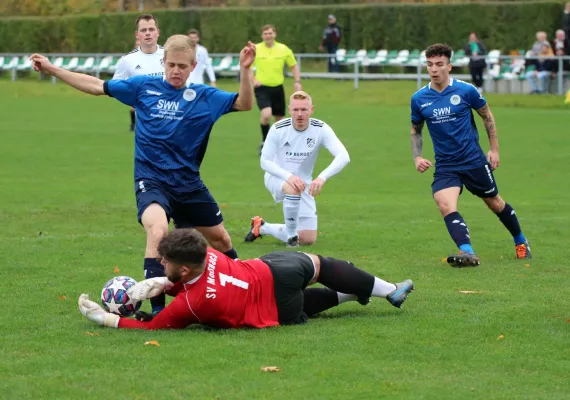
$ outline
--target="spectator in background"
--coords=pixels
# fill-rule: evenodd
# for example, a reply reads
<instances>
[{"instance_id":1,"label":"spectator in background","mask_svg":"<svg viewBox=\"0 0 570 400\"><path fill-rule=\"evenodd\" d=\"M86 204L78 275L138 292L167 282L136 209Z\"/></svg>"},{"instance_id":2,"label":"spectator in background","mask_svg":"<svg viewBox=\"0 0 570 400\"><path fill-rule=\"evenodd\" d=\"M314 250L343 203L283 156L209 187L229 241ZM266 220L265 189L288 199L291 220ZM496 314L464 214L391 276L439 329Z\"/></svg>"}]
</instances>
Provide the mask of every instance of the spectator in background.
<instances>
[{"instance_id":1,"label":"spectator in background","mask_svg":"<svg viewBox=\"0 0 570 400\"><path fill-rule=\"evenodd\" d=\"M531 52L533 56L539 55L544 44L548 44L546 32L542 31L540 31L536 33L536 40L532 47Z\"/></svg>"},{"instance_id":2,"label":"spectator in background","mask_svg":"<svg viewBox=\"0 0 570 400\"><path fill-rule=\"evenodd\" d=\"M531 88L531 94L535 94L546 93L548 90L549 79L551 74L556 71L556 64L555 60L544 58L542 57L553 57L554 55L552 48L548 43L542 45L539 55L540 57L536 59L531 59L527 61L527 68L526 77ZM534 68L529 69L530 66L534 66Z\"/></svg>"},{"instance_id":3,"label":"spectator in background","mask_svg":"<svg viewBox=\"0 0 570 400\"><path fill-rule=\"evenodd\" d=\"M320 47L319 47L321 51L327 50L325 51L331 55L328 59L328 72L339 72L340 69L335 56L342 36L341 27L337 24L335 15L330 14L328 17L328 24L323 33L322 41Z\"/></svg>"},{"instance_id":4,"label":"spectator in background","mask_svg":"<svg viewBox=\"0 0 570 400\"><path fill-rule=\"evenodd\" d=\"M555 55L558 56L565 56L570 55L570 42L568 38L563 30L560 29L556 31L555 38L552 43L552 47ZM570 71L570 60L563 60L563 71ZM554 70L558 71L559 67L558 61L555 61L556 65L554 66Z\"/></svg>"},{"instance_id":5,"label":"spectator in background","mask_svg":"<svg viewBox=\"0 0 570 400\"><path fill-rule=\"evenodd\" d=\"M563 21L562 28L564 31L567 38L570 38L570 2L565 3L565 8L563 14Z\"/></svg>"},{"instance_id":6,"label":"spectator in background","mask_svg":"<svg viewBox=\"0 0 570 400\"><path fill-rule=\"evenodd\" d=\"M478 38L476 34L473 31L469 36L469 40L464 49L466 55L470 57L469 68L473 83L481 94L483 90L483 76L486 65L485 57L486 49L482 42Z\"/></svg>"}]
</instances>

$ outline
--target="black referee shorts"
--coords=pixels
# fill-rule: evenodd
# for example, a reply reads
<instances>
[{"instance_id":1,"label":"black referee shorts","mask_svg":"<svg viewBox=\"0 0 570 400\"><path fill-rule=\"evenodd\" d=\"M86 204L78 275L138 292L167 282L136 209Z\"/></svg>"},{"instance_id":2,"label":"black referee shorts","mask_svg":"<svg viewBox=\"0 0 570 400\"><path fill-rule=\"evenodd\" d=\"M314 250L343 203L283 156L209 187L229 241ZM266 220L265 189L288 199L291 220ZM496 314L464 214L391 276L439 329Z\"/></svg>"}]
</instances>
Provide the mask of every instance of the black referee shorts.
<instances>
[{"instance_id":1,"label":"black referee shorts","mask_svg":"<svg viewBox=\"0 0 570 400\"><path fill-rule=\"evenodd\" d=\"M286 116L286 105L285 94L284 90L283 85L275 86L277 87L263 86L263 85L254 89L254 91L259 110L261 110L268 107L272 108L272 116Z\"/></svg>"},{"instance_id":2,"label":"black referee shorts","mask_svg":"<svg viewBox=\"0 0 570 400\"><path fill-rule=\"evenodd\" d=\"M309 318L303 310L304 300L304 290L314 277L316 272L312 259L304 253L291 251L279 251L270 253L261 257L260 260L267 264L272 273L274 281L274 289L279 321L280 325L304 324Z\"/></svg>"}]
</instances>

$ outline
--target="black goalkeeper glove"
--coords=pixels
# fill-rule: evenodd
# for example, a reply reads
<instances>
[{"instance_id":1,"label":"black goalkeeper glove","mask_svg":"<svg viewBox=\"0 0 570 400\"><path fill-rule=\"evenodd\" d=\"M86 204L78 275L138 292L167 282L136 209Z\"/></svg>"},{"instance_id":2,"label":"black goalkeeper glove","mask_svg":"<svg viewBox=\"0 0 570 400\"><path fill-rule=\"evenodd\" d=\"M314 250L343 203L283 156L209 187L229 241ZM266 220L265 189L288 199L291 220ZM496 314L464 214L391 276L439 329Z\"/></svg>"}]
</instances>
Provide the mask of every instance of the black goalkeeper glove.
<instances>
[{"instance_id":1,"label":"black goalkeeper glove","mask_svg":"<svg viewBox=\"0 0 570 400\"><path fill-rule=\"evenodd\" d=\"M154 316L150 313L148 313L140 310L135 312L134 318L137 320L145 322L149 322L153 320Z\"/></svg>"}]
</instances>

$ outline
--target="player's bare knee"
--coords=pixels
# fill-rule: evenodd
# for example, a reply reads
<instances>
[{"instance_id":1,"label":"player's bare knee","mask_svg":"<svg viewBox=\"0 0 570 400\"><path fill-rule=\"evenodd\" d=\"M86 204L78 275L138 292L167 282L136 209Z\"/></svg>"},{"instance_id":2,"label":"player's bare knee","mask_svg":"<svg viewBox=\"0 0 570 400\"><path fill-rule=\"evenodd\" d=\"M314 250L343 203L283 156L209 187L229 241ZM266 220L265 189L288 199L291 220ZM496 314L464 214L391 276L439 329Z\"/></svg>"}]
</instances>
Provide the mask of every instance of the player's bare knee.
<instances>
[{"instance_id":1,"label":"player's bare knee","mask_svg":"<svg viewBox=\"0 0 570 400\"><path fill-rule=\"evenodd\" d=\"M317 232L315 231L300 231L298 232L299 236L299 243L302 245L312 245L316 242L317 236Z\"/></svg>"},{"instance_id":2,"label":"player's bare knee","mask_svg":"<svg viewBox=\"0 0 570 400\"><path fill-rule=\"evenodd\" d=\"M160 242L162 238L168 234L168 225L159 224L155 224L147 228L147 240L148 244L154 246L152 247L157 247Z\"/></svg>"},{"instance_id":3,"label":"player's bare knee","mask_svg":"<svg viewBox=\"0 0 570 400\"><path fill-rule=\"evenodd\" d=\"M453 212L457 211L455 205L454 205L449 202L445 201L442 201L437 203L437 204L442 215L444 217Z\"/></svg>"},{"instance_id":4,"label":"player's bare knee","mask_svg":"<svg viewBox=\"0 0 570 400\"><path fill-rule=\"evenodd\" d=\"M261 118L260 120L261 124L266 125L268 125L270 122L272 112L271 108L266 108L261 111Z\"/></svg>"},{"instance_id":5,"label":"player's bare knee","mask_svg":"<svg viewBox=\"0 0 570 400\"><path fill-rule=\"evenodd\" d=\"M227 231L223 227L220 229L210 230L203 232L204 236L210 245L212 247L220 252L224 252L228 251L232 249L232 244L231 239Z\"/></svg>"}]
</instances>

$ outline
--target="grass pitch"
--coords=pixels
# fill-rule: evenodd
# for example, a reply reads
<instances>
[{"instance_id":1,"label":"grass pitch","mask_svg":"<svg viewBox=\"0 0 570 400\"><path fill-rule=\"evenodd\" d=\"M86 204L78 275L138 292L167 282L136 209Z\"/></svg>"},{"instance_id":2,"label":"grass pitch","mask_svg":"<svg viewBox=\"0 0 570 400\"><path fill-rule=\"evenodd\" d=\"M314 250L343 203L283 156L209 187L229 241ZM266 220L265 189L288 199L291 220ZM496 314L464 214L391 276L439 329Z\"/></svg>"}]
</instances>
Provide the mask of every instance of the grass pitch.
<instances>
[{"instance_id":1,"label":"grass pitch","mask_svg":"<svg viewBox=\"0 0 570 400\"><path fill-rule=\"evenodd\" d=\"M128 131L128 109L117 101L80 94L62 85L33 81L0 82L0 253L3 259L0 298L0 398L11 399L189 399L395 398L426 399L562 399L568 397L570 302L568 253L570 216L567 161L570 156L570 110L562 105L562 97L487 95L496 117L501 148L501 167L495 172L500 193L516 210L535 257L531 262L514 260L514 246L508 232L480 200L465 192L460 199L460 211L469 225L474 247L483 261L479 268L456 270L441 261L455 249L430 194L431 172L421 175L414 170L409 143L409 100L416 83L398 82L361 82L360 90L353 91L351 81L304 81L305 89L314 96L315 116L329 123L351 153L351 164L327 183L318 201L320 238L308 251L349 260L384 279L396 281L412 278L417 286L401 311L376 298L368 307L348 303L311 320L307 325L263 330L213 331L199 327L176 332L123 331L100 328L80 316L76 298L85 291L97 300L103 284L117 272L141 280L145 235L137 222L132 178L133 136ZM242 243L251 216L259 214L271 222L281 222L282 212L265 189L257 152L260 136L257 110L224 116L215 126L201 174L223 210L226 225L241 258L256 257L284 246L267 236L251 244ZM324 150L315 171L320 171L332 158ZM261 373L261 366L280 366L280 373ZM235 81L219 82L223 89L236 90ZM424 140L425 155L432 158L431 141ZM484 130L480 128L483 149L489 148ZM149 340L157 340L161 347L143 345Z\"/></svg>"}]
</instances>

